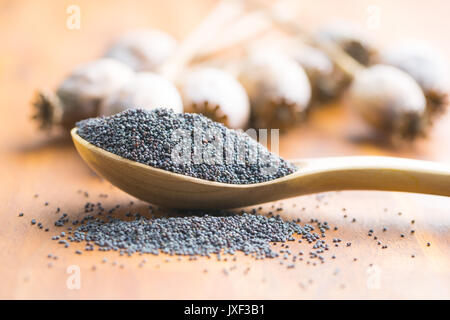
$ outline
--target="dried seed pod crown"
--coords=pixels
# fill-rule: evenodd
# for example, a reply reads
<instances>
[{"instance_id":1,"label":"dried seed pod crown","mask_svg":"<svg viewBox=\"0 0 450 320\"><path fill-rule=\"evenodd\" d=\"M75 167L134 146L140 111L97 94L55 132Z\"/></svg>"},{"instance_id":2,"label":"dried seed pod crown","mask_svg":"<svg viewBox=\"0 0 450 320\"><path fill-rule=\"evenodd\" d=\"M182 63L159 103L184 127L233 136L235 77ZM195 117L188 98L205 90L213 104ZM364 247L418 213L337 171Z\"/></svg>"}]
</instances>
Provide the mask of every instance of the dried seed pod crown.
<instances>
[{"instance_id":1,"label":"dried seed pod crown","mask_svg":"<svg viewBox=\"0 0 450 320\"><path fill-rule=\"evenodd\" d=\"M261 128L274 128L285 129L295 124L304 117L305 113L310 101L311 95L311 87L307 75L301 66L288 56L280 53L270 52L258 52L250 55L248 59L243 65L238 78L246 90L249 96L252 109L252 119L256 127Z\"/></svg>"},{"instance_id":2,"label":"dried seed pod crown","mask_svg":"<svg viewBox=\"0 0 450 320\"><path fill-rule=\"evenodd\" d=\"M250 117L250 106L249 99L243 87L230 73L216 68L206 67L200 67L194 69L187 73L180 85L182 95L185 107L187 112L201 113L215 121L220 122L231 128L246 128Z\"/></svg>"},{"instance_id":3,"label":"dried seed pod crown","mask_svg":"<svg viewBox=\"0 0 450 320\"><path fill-rule=\"evenodd\" d=\"M406 73L397 68L386 65L375 65L361 71L356 75L350 88L349 97L352 105L367 122L384 133L390 134L394 139L398 138L403 139L412 139L419 135L422 135L427 125L425 114L426 108L426 100L420 87L414 79Z\"/></svg>"}]
</instances>

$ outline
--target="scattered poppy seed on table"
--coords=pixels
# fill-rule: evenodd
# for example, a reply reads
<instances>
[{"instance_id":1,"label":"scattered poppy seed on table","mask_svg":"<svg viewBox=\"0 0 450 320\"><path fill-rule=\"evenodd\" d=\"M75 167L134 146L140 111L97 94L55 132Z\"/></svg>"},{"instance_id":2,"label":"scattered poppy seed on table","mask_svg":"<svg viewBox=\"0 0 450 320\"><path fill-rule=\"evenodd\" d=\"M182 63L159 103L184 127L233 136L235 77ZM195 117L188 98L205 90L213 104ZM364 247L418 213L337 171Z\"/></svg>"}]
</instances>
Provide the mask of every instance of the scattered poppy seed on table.
<instances>
[{"instance_id":1,"label":"scattered poppy seed on table","mask_svg":"<svg viewBox=\"0 0 450 320\"><path fill-rule=\"evenodd\" d=\"M272 153L245 133L230 129L199 114L192 114L188 113L178 114L169 109L157 109L150 111L138 109L130 109L109 117L93 118L77 122L78 136L98 147L127 159L172 172L206 180L234 184L250 184L268 181L288 175L296 171L296 167ZM181 131L187 133L188 137L194 136L198 142L187 145L192 151L188 153L189 159L178 161L174 157L180 144L180 139L174 139L176 133ZM221 155L219 159L204 159L198 163L191 158L192 154L201 156L209 147L219 145ZM249 154L256 154L255 159ZM246 155L241 155L244 150Z\"/></svg>"},{"instance_id":2,"label":"scattered poppy seed on table","mask_svg":"<svg viewBox=\"0 0 450 320\"><path fill-rule=\"evenodd\" d=\"M307 223L304 227L297 224L295 219L291 221L285 221L278 215L274 217L269 217L247 213L243 211L239 214L228 212L215 212L212 217L206 213L192 211L186 216L154 218L146 218L137 213L134 220L126 221L108 216L102 219L89 215L83 218L80 225L72 230L65 243L72 242L86 242L85 251L93 251L95 245L99 251L117 251L122 254L145 253L157 254L161 253L183 255L189 255L191 260L195 260L197 255L210 257L210 254L217 254L217 260L227 261L227 258L221 259L220 253L234 255L236 251L242 251L256 259L273 258L280 255L272 250L272 245L279 241L288 255L292 255L288 245L283 242L295 240L293 234L298 234L317 249L314 255L324 263L324 257L317 255L328 249L328 245L314 232L315 227ZM330 229L327 223L312 219L322 231ZM70 222L67 215L59 228ZM53 236L54 240L60 239L60 235ZM76 253L82 254L78 249Z\"/></svg>"},{"instance_id":3,"label":"scattered poppy seed on table","mask_svg":"<svg viewBox=\"0 0 450 320\"><path fill-rule=\"evenodd\" d=\"M302 261L309 265L318 267L328 259L324 253L330 249L323 238L326 230L338 228L316 219L305 219L310 223L303 226L299 225L301 219L284 220L278 215L263 216L257 214L258 210L242 211L238 214L229 212L215 212L210 217L208 212L194 211L186 213L180 211L174 216L165 217L164 209L148 206L150 218L145 217L138 213L126 211L128 202L112 206L111 215L106 214L107 210L98 202L87 202L79 213L86 212L74 221L64 212L54 225L67 228L52 237L67 247L69 242L84 242L86 251L114 251L130 256L135 253L141 254L148 253L153 254L188 255L190 262L200 256L209 257L216 253L219 261L227 261L226 255L241 251L257 260L278 257L281 265L289 269L293 268ZM296 254L296 247L288 244L288 241L302 242L303 238L305 245L312 245L312 250L301 259L302 252ZM135 219L122 220L112 216L117 214ZM344 242L348 248L352 244L336 238L332 243ZM97 217L97 211L105 211L105 216ZM161 212L163 217L155 219L156 212ZM337 259L331 247L330 258ZM375 230L367 228L371 236ZM125 209L112 212L116 209L123 208L125 203ZM75 254L82 254L82 250L77 250ZM73 227L69 226L72 222L76 222ZM236 261L236 257L227 259ZM278 250L274 246L278 243ZM124 268L123 263L119 268ZM139 267L144 265L140 262ZM179 256L174 258L180 260ZM294 235L300 238L295 239Z\"/></svg>"}]
</instances>

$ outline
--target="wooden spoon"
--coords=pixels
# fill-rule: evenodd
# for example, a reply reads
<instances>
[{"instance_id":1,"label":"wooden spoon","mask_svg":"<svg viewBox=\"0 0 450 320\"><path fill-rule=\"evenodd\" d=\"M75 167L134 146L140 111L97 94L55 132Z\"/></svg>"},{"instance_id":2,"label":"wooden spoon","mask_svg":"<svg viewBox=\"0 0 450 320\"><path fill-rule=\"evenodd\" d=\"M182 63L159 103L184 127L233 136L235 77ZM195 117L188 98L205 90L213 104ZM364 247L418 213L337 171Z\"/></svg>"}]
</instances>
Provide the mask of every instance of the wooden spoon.
<instances>
[{"instance_id":1,"label":"wooden spoon","mask_svg":"<svg viewBox=\"0 0 450 320\"><path fill-rule=\"evenodd\" d=\"M289 161L298 167L298 171L285 177L262 183L242 185L219 183L186 176L159 169L123 158L93 145L80 137L75 127L71 132L76 149L87 164L100 175L124 191L138 198L163 207L186 209L219 209L243 207L312 193L337 190L378 190L410 192L450 196L450 166L432 162L400 158L371 156L333 157L329 158L303 159Z\"/></svg>"}]
</instances>

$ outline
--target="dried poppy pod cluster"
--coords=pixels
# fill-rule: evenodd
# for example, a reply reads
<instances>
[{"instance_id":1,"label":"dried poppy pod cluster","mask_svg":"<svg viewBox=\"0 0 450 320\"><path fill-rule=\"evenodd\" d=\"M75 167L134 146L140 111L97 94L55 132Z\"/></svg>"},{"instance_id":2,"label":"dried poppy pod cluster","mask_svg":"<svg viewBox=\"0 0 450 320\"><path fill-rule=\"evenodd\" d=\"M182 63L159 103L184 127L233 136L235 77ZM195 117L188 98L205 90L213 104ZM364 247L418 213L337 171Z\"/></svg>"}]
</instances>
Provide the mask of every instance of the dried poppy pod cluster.
<instances>
[{"instance_id":1,"label":"dried poppy pod cluster","mask_svg":"<svg viewBox=\"0 0 450 320\"><path fill-rule=\"evenodd\" d=\"M318 46L314 46L302 44L290 50L290 54L305 70L311 83L312 93L312 104L319 105L339 98L348 87L352 80L352 75L341 69L339 63L335 63L335 57L329 54ZM353 25L345 22L339 22L326 25L310 36L313 42L320 43L324 41L329 42L340 48L348 55L357 62L363 66L367 66L374 62L379 53L370 38Z\"/></svg>"},{"instance_id":2,"label":"dried poppy pod cluster","mask_svg":"<svg viewBox=\"0 0 450 320\"><path fill-rule=\"evenodd\" d=\"M82 65L78 67L64 79L58 89L54 92L47 90L39 91L33 103L36 110L34 117L42 129L50 129L55 126L61 126L66 129L72 128L76 122L87 118L117 113L129 108L142 108L151 109L163 106L170 108L177 112L182 112L183 108L181 98L175 86L170 81L159 75L148 71L155 69L172 55L176 47L176 41L169 35L157 30L141 30L124 35L108 49L104 57Z\"/></svg>"},{"instance_id":3,"label":"dried poppy pod cluster","mask_svg":"<svg viewBox=\"0 0 450 320\"><path fill-rule=\"evenodd\" d=\"M448 70L445 62L434 49L422 43L416 42L407 42L396 45L381 52L377 60L378 64L374 64L355 74L351 88L350 86L349 102L359 113L366 122L379 132L394 139L392 141L411 140L421 136L425 136L430 129L434 120L445 111L448 104L447 97L449 89Z\"/></svg>"},{"instance_id":4,"label":"dried poppy pod cluster","mask_svg":"<svg viewBox=\"0 0 450 320\"><path fill-rule=\"evenodd\" d=\"M200 47L208 41L205 37L209 30L218 30L215 21L222 21L222 28L234 14L226 10L223 18L220 5L201 25L200 30L196 30L180 44L171 36L159 30L140 30L126 33L109 46L105 52L104 57L78 68L69 75L55 92L41 91L34 102L36 109L35 117L40 123L40 127L47 129L57 124L69 129L78 121L89 117L114 114L129 108L143 108L149 110L159 107L171 108L176 112L189 112L200 113L231 128L274 128L284 130L297 125L305 119L311 108L338 99L346 92L348 103L371 127L388 137L392 137L396 140L411 139L425 135L432 123L446 109L449 86L447 69L443 60L435 51L424 45L403 43L383 51L378 50L372 41L359 28L347 23L336 23L320 28L317 32L307 33L290 21L279 20L268 11L266 16L274 24L295 40L296 45L289 49L267 41L256 51L245 44L232 73L220 67L206 67L194 59L196 52L201 56ZM236 57L231 57L223 63L231 65ZM271 45L279 50L267 49Z\"/></svg>"},{"instance_id":5,"label":"dried poppy pod cluster","mask_svg":"<svg viewBox=\"0 0 450 320\"><path fill-rule=\"evenodd\" d=\"M323 28L309 39L320 49L318 53L304 48L296 54L297 60L307 71L314 93L313 98L318 101L326 101L321 86L325 80L334 85L333 98L337 97L349 86L347 100L349 104L372 128L393 141L411 140L417 137L424 136L429 130L433 120L443 113L447 106L448 102L447 98L449 89L448 67L444 60L435 50L421 42L404 42L380 52L366 37L348 24L341 24ZM324 57L320 57L320 51L332 61L335 68L326 63ZM348 59L352 61L352 65L348 64Z\"/></svg>"},{"instance_id":6,"label":"dried poppy pod cluster","mask_svg":"<svg viewBox=\"0 0 450 320\"><path fill-rule=\"evenodd\" d=\"M287 129L297 125L304 119L313 106L317 106L338 99L347 88L353 79L353 75L342 69L340 64L335 62L335 57L318 46L307 45L304 41L297 40L295 44L279 50L277 54L268 54L265 49L258 54L251 54L242 64L242 69L239 74L239 79L246 89L251 101L252 117L252 125L258 128L272 128ZM376 60L378 53L370 39L350 24L341 23L327 26L310 36L314 42L328 41L339 47L348 55L357 60L359 64L369 65Z\"/></svg>"},{"instance_id":7,"label":"dried poppy pod cluster","mask_svg":"<svg viewBox=\"0 0 450 320\"><path fill-rule=\"evenodd\" d=\"M49 129L56 125L60 125L67 129L72 128L77 121L98 115L102 101L134 77L134 72L127 66L115 60L108 58L103 58L82 65L78 67L67 77L61 83L56 92L48 91L39 91L33 104L36 110L34 117L39 123L40 128L45 129Z\"/></svg>"},{"instance_id":8,"label":"dried poppy pod cluster","mask_svg":"<svg viewBox=\"0 0 450 320\"><path fill-rule=\"evenodd\" d=\"M33 103L36 109L34 118L39 121L41 129L50 129L55 126L61 126L67 129L72 128L76 122L91 117L112 115L130 108L141 108L149 110L159 107L171 108L176 112L184 112L183 99L187 107L187 111L201 113L232 128L246 128L250 117L250 106L248 97L244 89L234 76L223 70L211 68L196 68L188 72L179 72L182 77L167 80L166 75L158 73L176 52L177 42L169 35L157 30L139 30L123 35L107 49L104 57L76 68L62 83L56 92L40 91ZM182 97L173 82L180 83Z\"/></svg>"},{"instance_id":9,"label":"dried poppy pod cluster","mask_svg":"<svg viewBox=\"0 0 450 320\"><path fill-rule=\"evenodd\" d=\"M346 69L340 62L338 56L328 55L333 61L344 69L344 81L341 90L351 83L347 101L372 128L394 141L411 140L420 136L425 136L435 118L444 111L448 103L447 96L449 90L448 69L445 62L435 50L421 42L413 41L400 43L383 51L378 50L368 37L349 24L342 23L330 25L322 29L313 36L319 41L328 41L344 52L359 64L360 68Z\"/></svg>"}]
</instances>

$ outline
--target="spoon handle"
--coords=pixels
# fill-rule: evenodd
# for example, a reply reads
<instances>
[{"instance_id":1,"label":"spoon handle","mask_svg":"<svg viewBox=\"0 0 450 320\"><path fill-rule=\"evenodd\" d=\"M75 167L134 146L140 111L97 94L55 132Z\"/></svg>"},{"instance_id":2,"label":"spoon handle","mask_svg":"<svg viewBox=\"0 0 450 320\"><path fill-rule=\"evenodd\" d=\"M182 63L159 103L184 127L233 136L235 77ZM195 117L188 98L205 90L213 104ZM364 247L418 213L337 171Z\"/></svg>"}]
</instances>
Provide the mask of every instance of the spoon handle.
<instances>
[{"instance_id":1,"label":"spoon handle","mask_svg":"<svg viewBox=\"0 0 450 320\"><path fill-rule=\"evenodd\" d=\"M379 190L408 192L450 196L450 165L434 162L401 158L374 156L353 156L349 157L338 157L294 160L290 161L299 167L298 173L294 175L289 183L293 187L298 187L304 192L317 192L339 190Z\"/></svg>"}]
</instances>

